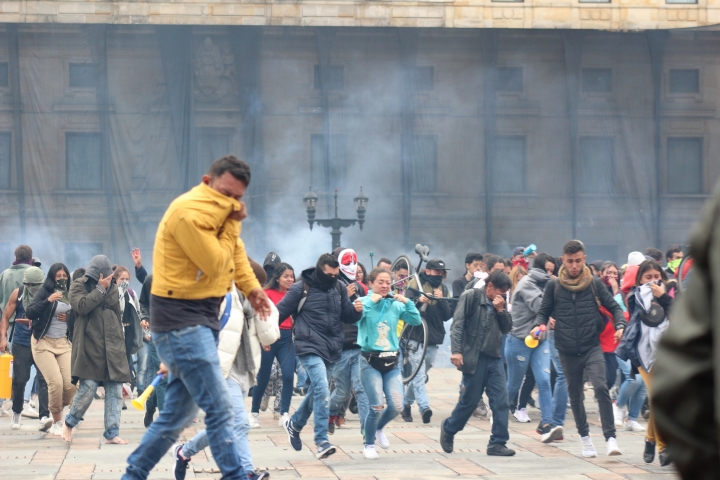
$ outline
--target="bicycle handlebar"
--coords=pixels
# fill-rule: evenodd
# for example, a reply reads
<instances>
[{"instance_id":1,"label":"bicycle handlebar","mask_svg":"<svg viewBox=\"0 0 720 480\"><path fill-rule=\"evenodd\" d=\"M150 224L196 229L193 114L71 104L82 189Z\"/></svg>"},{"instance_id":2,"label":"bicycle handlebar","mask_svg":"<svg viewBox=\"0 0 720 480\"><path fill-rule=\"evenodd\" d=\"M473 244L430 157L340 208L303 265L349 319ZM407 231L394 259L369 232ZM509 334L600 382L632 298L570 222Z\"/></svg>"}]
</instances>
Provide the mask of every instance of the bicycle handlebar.
<instances>
[{"instance_id":1,"label":"bicycle handlebar","mask_svg":"<svg viewBox=\"0 0 720 480\"><path fill-rule=\"evenodd\" d=\"M456 301L460 300L458 298L448 297L437 297L420 290L410 287L405 288L409 291L410 291L414 292L426 297L431 300L442 301Z\"/></svg>"}]
</instances>

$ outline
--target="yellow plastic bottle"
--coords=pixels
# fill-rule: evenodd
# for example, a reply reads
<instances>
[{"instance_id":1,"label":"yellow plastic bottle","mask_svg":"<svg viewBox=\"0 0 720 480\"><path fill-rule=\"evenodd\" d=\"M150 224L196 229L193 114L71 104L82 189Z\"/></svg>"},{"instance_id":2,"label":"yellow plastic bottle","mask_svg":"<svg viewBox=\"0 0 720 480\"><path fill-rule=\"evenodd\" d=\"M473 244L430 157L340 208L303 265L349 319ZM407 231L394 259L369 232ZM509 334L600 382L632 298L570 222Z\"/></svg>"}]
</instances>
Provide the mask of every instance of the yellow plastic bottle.
<instances>
[{"instance_id":1,"label":"yellow plastic bottle","mask_svg":"<svg viewBox=\"0 0 720 480\"><path fill-rule=\"evenodd\" d=\"M13 355L7 353L2 354L4 355L0 355L0 399L10 399L12 396L12 377Z\"/></svg>"}]
</instances>

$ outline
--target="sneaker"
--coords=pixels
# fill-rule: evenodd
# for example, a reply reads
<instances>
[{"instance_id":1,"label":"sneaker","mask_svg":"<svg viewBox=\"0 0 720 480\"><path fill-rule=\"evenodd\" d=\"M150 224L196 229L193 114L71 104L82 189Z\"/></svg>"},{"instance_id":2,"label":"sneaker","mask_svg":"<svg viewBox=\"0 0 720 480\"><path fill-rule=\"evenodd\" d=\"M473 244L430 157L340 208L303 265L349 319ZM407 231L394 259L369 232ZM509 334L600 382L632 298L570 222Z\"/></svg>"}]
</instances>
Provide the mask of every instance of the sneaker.
<instances>
[{"instance_id":1,"label":"sneaker","mask_svg":"<svg viewBox=\"0 0 720 480\"><path fill-rule=\"evenodd\" d=\"M476 408L473 413L473 416L480 417L487 417L488 413L487 407L482 400L481 400Z\"/></svg>"},{"instance_id":2,"label":"sneaker","mask_svg":"<svg viewBox=\"0 0 720 480\"><path fill-rule=\"evenodd\" d=\"M645 447L643 455L644 462L648 464L653 463L655 455L655 451L656 443L645 440Z\"/></svg>"},{"instance_id":3,"label":"sneaker","mask_svg":"<svg viewBox=\"0 0 720 480\"><path fill-rule=\"evenodd\" d=\"M421 413L422 419L424 424L429 424L433 413L431 409L429 408L424 410Z\"/></svg>"},{"instance_id":4,"label":"sneaker","mask_svg":"<svg viewBox=\"0 0 720 480\"><path fill-rule=\"evenodd\" d=\"M409 406L405 406L402 411L401 414L402 419L406 422L412 422L413 420L411 412L411 407Z\"/></svg>"},{"instance_id":5,"label":"sneaker","mask_svg":"<svg viewBox=\"0 0 720 480\"><path fill-rule=\"evenodd\" d=\"M625 415L624 409L617 406L616 403L612 403L614 417L615 427L619 427L623 426Z\"/></svg>"},{"instance_id":6,"label":"sneaker","mask_svg":"<svg viewBox=\"0 0 720 480\"><path fill-rule=\"evenodd\" d=\"M376 431L375 438L376 442L380 447L384 449L388 449L390 445L390 443L383 431L382 429Z\"/></svg>"},{"instance_id":7,"label":"sneaker","mask_svg":"<svg viewBox=\"0 0 720 480\"><path fill-rule=\"evenodd\" d=\"M289 413L285 412L287 413L282 414L278 421L278 426L283 427L286 421L289 420Z\"/></svg>"},{"instance_id":8,"label":"sneaker","mask_svg":"<svg viewBox=\"0 0 720 480\"><path fill-rule=\"evenodd\" d=\"M22 411L21 415L25 417L35 419L39 419L39 415L37 411L28 403L25 403Z\"/></svg>"},{"instance_id":9,"label":"sneaker","mask_svg":"<svg viewBox=\"0 0 720 480\"><path fill-rule=\"evenodd\" d=\"M338 417L334 416L329 416L328 419L328 434L334 434L335 430L335 419Z\"/></svg>"},{"instance_id":10,"label":"sneaker","mask_svg":"<svg viewBox=\"0 0 720 480\"><path fill-rule=\"evenodd\" d=\"M53 421L52 418L46 417L41 417L40 422L39 431L44 432L45 432L53 425Z\"/></svg>"},{"instance_id":11,"label":"sneaker","mask_svg":"<svg viewBox=\"0 0 720 480\"><path fill-rule=\"evenodd\" d=\"M503 444L495 444L487 448L487 456L514 456L516 452L513 450L508 448Z\"/></svg>"},{"instance_id":12,"label":"sneaker","mask_svg":"<svg viewBox=\"0 0 720 480\"><path fill-rule=\"evenodd\" d=\"M439 442L442 448L445 453L452 453L454 446L454 437L446 433L444 426L444 420L440 426L440 437Z\"/></svg>"},{"instance_id":13,"label":"sneaker","mask_svg":"<svg viewBox=\"0 0 720 480\"><path fill-rule=\"evenodd\" d=\"M13 412L12 414L11 423L11 429L14 430L19 430L21 427L21 414Z\"/></svg>"},{"instance_id":14,"label":"sneaker","mask_svg":"<svg viewBox=\"0 0 720 480\"><path fill-rule=\"evenodd\" d=\"M611 437L606 440L607 447L607 455L610 456L615 456L622 455L622 452L620 450L615 437Z\"/></svg>"},{"instance_id":15,"label":"sneaker","mask_svg":"<svg viewBox=\"0 0 720 480\"><path fill-rule=\"evenodd\" d=\"M153 423L154 419L154 417L155 409L147 409L145 413L143 422L145 427L145 428L149 428L149 426Z\"/></svg>"},{"instance_id":16,"label":"sneaker","mask_svg":"<svg viewBox=\"0 0 720 480\"><path fill-rule=\"evenodd\" d=\"M269 472L265 471L260 471L262 472L252 472L248 473L248 480L265 480L270 478L270 476Z\"/></svg>"},{"instance_id":17,"label":"sneaker","mask_svg":"<svg viewBox=\"0 0 720 480\"><path fill-rule=\"evenodd\" d=\"M336 452L336 447L331 444L330 442L325 442L318 447L316 455L316 458L320 460L327 458Z\"/></svg>"},{"instance_id":18,"label":"sneaker","mask_svg":"<svg viewBox=\"0 0 720 480\"><path fill-rule=\"evenodd\" d=\"M543 443L550 443L554 441L560 437L562 437L563 431L563 426L553 426L548 424L544 426L542 430L541 441Z\"/></svg>"},{"instance_id":19,"label":"sneaker","mask_svg":"<svg viewBox=\"0 0 720 480\"><path fill-rule=\"evenodd\" d=\"M370 459L378 459L379 457L374 445L365 445L364 447L363 454L365 458Z\"/></svg>"},{"instance_id":20,"label":"sneaker","mask_svg":"<svg viewBox=\"0 0 720 480\"><path fill-rule=\"evenodd\" d=\"M527 423L531 422L531 421L527 413L525 408L521 408L523 409L517 409L513 414L517 421L521 423Z\"/></svg>"},{"instance_id":21,"label":"sneaker","mask_svg":"<svg viewBox=\"0 0 720 480\"><path fill-rule=\"evenodd\" d=\"M625 429L626 431L637 432L644 432L647 430L635 420L626 420L625 423Z\"/></svg>"},{"instance_id":22,"label":"sneaker","mask_svg":"<svg viewBox=\"0 0 720 480\"><path fill-rule=\"evenodd\" d=\"M181 454L182 445L177 445L173 447L174 469L174 476L175 480L184 480L186 476L187 471L189 467L190 459L185 459Z\"/></svg>"},{"instance_id":23,"label":"sneaker","mask_svg":"<svg viewBox=\"0 0 720 480\"><path fill-rule=\"evenodd\" d=\"M597 453L595 448L590 437L586 436L581 438L582 448L582 453L583 457L588 458L593 458L597 457Z\"/></svg>"},{"instance_id":24,"label":"sneaker","mask_svg":"<svg viewBox=\"0 0 720 480\"><path fill-rule=\"evenodd\" d=\"M335 421L335 426L339 428L344 427L347 425L345 418L343 417L338 416Z\"/></svg>"},{"instance_id":25,"label":"sneaker","mask_svg":"<svg viewBox=\"0 0 720 480\"><path fill-rule=\"evenodd\" d=\"M249 422L250 428L260 428L259 417L259 413L252 413L249 417Z\"/></svg>"},{"instance_id":26,"label":"sneaker","mask_svg":"<svg viewBox=\"0 0 720 480\"><path fill-rule=\"evenodd\" d=\"M658 458L661 466L664 467L670 465L671 461L671 459L667 449L664 449L658 452Z\"/></svg>"},{"instance_id":27,"label":"sneaker","mask_svg":"<svg viewBox=\"0 0 720 480\"><path fill-rule=\"evenodd\" d=\"M269 401L269 396L265 395L262 398L260 405L260 410L262 411L266 411L268 407Z\"/></svg>"},{"instance_id":28,"label":"sneaker","mask_svg":"<svg viewBox=\"0 0 720 480\"><path fill-rule=\"evenodd\" d=\"M57 436L61 436L62 432L63 421L61 419L60 421L53 423L48 432L51 435Z\"/></svg>"},{"instance_id":29,"label":"sneaker","mask_svg":"<svg viewBox=\"0 0 720 480\"><path fill-rule=\"evenodd\" d=\"M288 436L289 443L290 443L294 450L299 451L302 449L302 442L300 438L300 433L293 428L291 419L289 417L283 426Z\"/></svg>"}]
</instances>

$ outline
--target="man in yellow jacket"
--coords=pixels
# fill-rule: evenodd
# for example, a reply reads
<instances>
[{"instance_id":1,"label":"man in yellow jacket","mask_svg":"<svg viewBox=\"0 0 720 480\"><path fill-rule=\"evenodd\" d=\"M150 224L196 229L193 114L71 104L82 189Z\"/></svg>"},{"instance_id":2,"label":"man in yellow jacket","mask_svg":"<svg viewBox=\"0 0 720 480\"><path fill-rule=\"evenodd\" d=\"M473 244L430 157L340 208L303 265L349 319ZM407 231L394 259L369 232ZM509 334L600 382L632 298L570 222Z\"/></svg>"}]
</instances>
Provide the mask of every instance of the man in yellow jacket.
<instances>
[{"instance_id":1,"label":"man in yellow jacket","mask_svg":"<svg viewBox=\"0 0 720 480\"><path fill-rule=\"evenodd\" d=\"M240 222L246 215L241 200L250 181L250 168L246 163L229 155L214 162L201 184L174 200L161 220L155 240L150 326L158 354L169 373L165 406L158 419L150 426L137 449L130 455L124 479L145 479L197 413L198 406L206 412L205 420L212 454L225 479L246 479L249 472L244 472L234 441L232 403L219 363L216 343L220 328L219 307L225 295L230 292L234 282L247 297L256 311L264 318L270 311L268 300L254 274L239 236ZM185 478L186 463L176 463L175 478Z\"/></svg>"}]
</instances>

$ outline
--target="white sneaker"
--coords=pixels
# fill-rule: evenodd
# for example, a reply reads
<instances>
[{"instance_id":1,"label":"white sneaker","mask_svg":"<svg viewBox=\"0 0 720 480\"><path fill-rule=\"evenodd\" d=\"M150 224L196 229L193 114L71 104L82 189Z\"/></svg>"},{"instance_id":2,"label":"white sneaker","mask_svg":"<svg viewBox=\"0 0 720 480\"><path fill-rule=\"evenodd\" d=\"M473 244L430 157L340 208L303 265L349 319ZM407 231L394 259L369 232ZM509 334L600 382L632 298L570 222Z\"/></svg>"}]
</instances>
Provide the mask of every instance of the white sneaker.
<instances>
[{"instance_id":1,"label":"white sneaker","mask_svg":"<svg viewBox=\"0 0 720 480\"><path fill-rule=\"evenodd\" d=\"M250 428L260 428L259 417L259 413L251 413L250 417L249 415L249 420Z\"/></svg>"},{"instance_id":2,"label":"white sneaker","mask_svg":"<svg viewBox=\"0 0 720 480\"><path fill-rule=\"evenodd\" d=\"M531 419L529 417L525 408L521 408L523 409L517 409L514 413L514 415L518 422L523 423L530 423Z\"/></svg>"},{"instance_id":3,"label":"white sneaker","mask_svg":"<svg viewBox=\"0 0 720 480\"><path fill-rule=\"evenodd\" d=\"M12 413L11 422L11 429L14 430L19 430L21 427L21 414L19 414L14 412Z\"/></svg>"},{"instance_id":4,"label":"white sneaker","mask_svg":"<svg viewBox=\"0 0 720 480\"><path fill-rule=\"evenodd\" d=\"M617 406L616 403L612 403L614 418L615 426L618 427L624 426L623 425L625 417L625 413L624 409Z\"/></svg>"},{"instance_id":5,"label":"white sneaker","mask_svg":"<svg viewBox=\"0 0 720 480\"><path fill-rule=\"evenodd\" d=\"M63 421L61 420L52 425L48 431L49 434L57 436L61 436L62 433Z\"/></svg>"},{"instance_id":6,"label":"white sneaker","mask_svg":"<svg viewBox=\"0 0 720 480\"><path fill-rule=\"evenodd\" d=\"M611 437L606 441L607 447L607 455L610 456L615 456L622 455L622 453L619 448L616 438L612 437Z\"/></svg>"},{"instance_id":7,"label":"white sneaker","mask_svg":"<svg viewBox=\"0 0 720 480\"><path fill-rule=\"evenodd\" d=\"M378 459L379 457L376 450L374 445L365 445L363 452L363 455L368 459Z\"/></svg>"},{"instance_id":8,"label":"white sneaker","mask_svg":"<svg viewBox=\"0 0 720 480\"><path fill-rule=\"evenodd\" d=\"M627 420L623 423L625 423L625 429L626 431L637 432L644 432L647 430L635 420Z\"/></svg>"},{"instance_id":9,"label":"white sneaker","mask_svg":"<svg viewBox=\"0 0 720 480\"><path fill-rule=\"evenodd\" d=\"M26 403L23 408L22 415L28 418L37 419L39 418L39 415L37 411L28 404L30 403Z\"/></svg>"},{"instance_id":10,"label":"white sneaker","mask_svg":"<svg viewBox=\"0 0 720 480\"><path fill-rule=\"evenodd\" d=\"M389 448L390 444L389 440L387 438L382 429L376 431L375 438L376 442L381 448L385 449Z\"/></svg>"},{"instance_id":11,"label":"white sneaker","mask_svg":"<svg viewBox=\"0 0 720 480\"><path fill-rule=\"evenodd\" d=\"M287 412L281 415L278 421L278 425L281 427L283 427L284 426L286 421L289 420L289 412L288 414Z\"/></svg>"},{"instance_id":12,"label":"white sneaker","mask_svg":"<svg viewBox=\"0 0 720 480\"><path fill-rule=\"evenodd\" d=\"M39 430L39 431L44 432L48 430L53 424L53 422L52 418L46 417L42 417L39 422L40 423Z\"/></svg>"},{"instance_id":13,"label":"white sneaker","mask_svg":"<svg viewBox=\"0 0 720 480\"><path fill-rule=\"evenodd\" d=\"M583 457L588 458L593 458L597 456L597 453L590 437L586 436L581 438L582 446L582 453Z\"/></svg>"}]
</instances>

